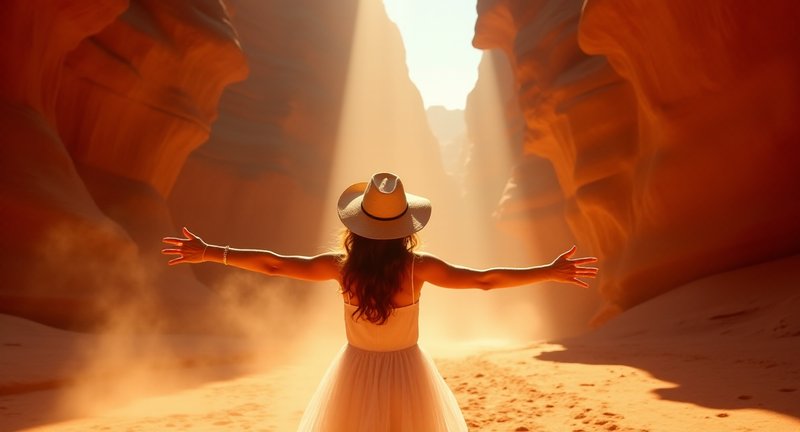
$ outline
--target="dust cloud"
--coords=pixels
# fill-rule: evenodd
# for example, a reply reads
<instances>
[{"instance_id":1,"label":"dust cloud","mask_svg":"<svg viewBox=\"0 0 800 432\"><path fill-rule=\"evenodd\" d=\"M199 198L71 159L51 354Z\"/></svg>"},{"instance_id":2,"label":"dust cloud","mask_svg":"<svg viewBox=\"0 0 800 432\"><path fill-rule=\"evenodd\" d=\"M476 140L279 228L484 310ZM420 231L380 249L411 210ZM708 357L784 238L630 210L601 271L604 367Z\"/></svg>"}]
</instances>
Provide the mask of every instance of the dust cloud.
<instances>
[{"instance_id":1,"label":"dust cloud","mask_svg":"<svg viewBox=\"0 0 800 432\"><path fill-rule=\"evenodd\" d=\"M57 349L38 343L35 360L18 370L20 380L27 376L45 376L44 386L50 388L56 383L58 399L45 415L49 421L94 415L148 395L168 393L210 382L256 373L293 363L298 359L315 359L331 355L341 343L340 315L326 313L339 298L335 284L301 284L289 280L233 271L210 289L190 277L174 277L191 268L187 265L168 267L164 256L151 256L141 251L120 229L110 224L101 228L71 224L52 228L41 240L41 269L59 269L58 278L46 271L32 271L37 280L32 285L61 307L54 324L74 330L67 333L69 341ZM22 345L34 347L42 334L14 335L29 338L34 342Z\"/></svg>"}]
</instances>

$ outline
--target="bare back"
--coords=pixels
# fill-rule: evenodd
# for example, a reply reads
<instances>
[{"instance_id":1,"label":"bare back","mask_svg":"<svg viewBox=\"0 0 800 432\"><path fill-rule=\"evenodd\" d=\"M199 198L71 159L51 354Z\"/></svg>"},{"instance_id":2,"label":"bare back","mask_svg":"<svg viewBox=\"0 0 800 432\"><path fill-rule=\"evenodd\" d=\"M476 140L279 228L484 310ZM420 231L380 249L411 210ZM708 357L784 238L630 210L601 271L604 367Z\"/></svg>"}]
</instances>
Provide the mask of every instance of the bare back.
<instances>
[{"instance_id":1,"label":"bare back","mask_svg":"<svg viewBox=\"0 0 800 432\"><path fill-rule=\"evenodd\" d=\"M415 268L418 264L419 256L415 254L408 269L400 280L400 286L392 296L391 301L392 306L396 308L408 306L418 302L420 297L420 293L424 280L417 277L414 273ZM360 301L354 296L342 290L343 299L346 303L358 306ZM341 287L341 276L339 282Z\"/></svg>"}]
</instances>

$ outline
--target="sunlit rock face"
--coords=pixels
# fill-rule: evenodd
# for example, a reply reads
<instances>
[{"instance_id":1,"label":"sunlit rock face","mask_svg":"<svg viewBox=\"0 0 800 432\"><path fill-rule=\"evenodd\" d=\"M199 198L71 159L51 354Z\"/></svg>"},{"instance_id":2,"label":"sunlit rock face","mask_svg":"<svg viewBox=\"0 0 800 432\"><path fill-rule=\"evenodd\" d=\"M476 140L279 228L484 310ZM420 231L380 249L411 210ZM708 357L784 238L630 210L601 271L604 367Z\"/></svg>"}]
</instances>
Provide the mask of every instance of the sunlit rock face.
<instances>
[{"instance_id":1,"label":"sunlit rock face","mask_svg":"<svg viewBox=\"0 0 800 432\"><path fill-rule=\"evenodd\" d=\"M165 2L158 0L134 0L117 19L100 32L85 40L67 56L57 107L59 131L89 190L102 210L124 228L137 244L148 274L158 274L154 284L171 287L162 294L187 300L201 298L203 288L195 281L190 269L185 267L166 270L158 239L176 232L165 201L189 154L209 138L212 123L216 120L219 100L225 85L246 78L247 66L227 10L219 0L186 0Z\"/></svg>"},{"instance_id":2,"label":"sunlit rock face","mask_svg":"<svg viewBox=\"0 0 800 432\"><path fill-rule=\"evenodd\" d=\"M335 143L355 17L355 2L299 1L264 2L257 0L231 0L233 17L251 71L247 79L230 87L223 96L220 105L220 116L207 143L190 156L170 197L170 204L177 223L192 227L214 242L254 247L258 246L309 253L308 246L317 239L313 221L318 223ZM309 229L290 230L294 221L309 221Z\"/></svg>"},{"instance_id":3,"label":"sunlit rock face","mask_svg":"<svg viewBox=\"0 0 800 432\"><path fill-rule=\"evenodd\" d=\"M635 92L639 133L636 159L632 159L633 187L615 196L591 193L598 208L615 208L625 204L627 216L616 224L627 240L608 254L614 270L604 287L606 297L625 308L686 282L711 274L800 252L800 180L798 176L800 119L800 43L795 26L800 18L800 4L795 2L659 1L586 1L579 32L580 46L587 52L606 56L617 72L633 85Z\"/></svg>"},{"instance_id":4,"label":"sunlit rock face","mask_svg":"<svg viewBox=\"0 0 800 432\"><path fill-rule=\"evenodd\" d=\"M479 203L478 212L488 216L485 223L498 229L495 238L504 240L507 246L494 250L493 254L511 263L515 258L508 251L519 251L521 246L532 262L547 262L575 242L564 216L565 200L551 162L522 145L528 145L528 127L521 109L515 77L516 71L506 54L499 49L485 50L479 69L479 78L467 101L467 119L471 146L467 168L467 189L469 201ZM541 307L540 315L550 324L549 334L555 336L572 335L585 330L587 321L597 308L598 298L595 293L579 290L564 290L559 287L557 291L542 290L530 294ZM507 29L509 24L490 20L488 24ZM479 27L487 25L487 21L479 21Z\"/></svg>"},{"instance_id":5,"label":"sunlit rock face","mask_svg":"<svg viewBox=\"0 0 800 432\"><path fill-rule=\"evenodd\" d=\"M2 271L6 282L0 288L2 310L59 326L84 327L124 314L141 314L142 321L149 321L145 312L176 301L202 303L205 290L185 271L160 274L164 258L156 259L160 237L172 230L164 199L187 154L207 137L222 87L247 71L224 9L218 1L196 2L119 1L74 1L47 3L14 1L5 5L0 48L0 110L0 123L4 139L0 188L3 211L0 240ZM134 304L145 307L132 311L123 306Z\"/></svg>"},{"instance_id":6,"label":"sunlit rock face","mask_svg":"<svg viewBox=\"0 0 800 432\"><path fill-rule=\"evenodd\" d=\"M800 152L796 145L798 130L798 39L791 29L798 16L799 6L785 4L780 7L756 2L626 1L588 0L581 13L581 1L483 1L478 2L479 16L474 45L483 48L501 48L509 55L515 72L526 128L524 153L542 156L551 162L566 203L566 215L575 237L601 259L600 292L609 304L604 314L631 307L681 284L703 276L798 252L800 231L793 222L800 213L800 197L796 173Z\"/></svg>"},{"instance_id":7,"label":"sunlit rock face","mask_svg":"<svg viewBox=\"0 0 800 432\"><path fill-rule=\"evenodd\" d=\"M60 269L60 263L77 264L89 258L95 261L95 252L109 253L113 250L123 257L131 257L136 250L129 237L99 210L83 183L56 130L55 119L57 92L65 57L81 40L112 22L126 7L125 1L69 1L44 4L19 0L5 3L0 25L0 131L4 139L0 150L0 197L2 212L0 220L0 268L4 281L0 286L0 307L3 311L39 318L49 322L62 321L66 318L63 312L82 300L89 301L91 294L81 296L83 285L73 279L79 275L69 266ZM81 247L72 247L79 238Z\"/></svg>"},{"instance_id":8,"label":"sunlit rock face","mask_svg":"<svg viewBox=\"0 0 800 432\"><path fill-rule=\"evenodd\" d=\"M514 72L517 95L524 125L523 149L519 157L498 213L509 221L509 229L525 230L554 249L574 241L562 221L566 218L583 251L604 257L604 273L609 264L606 259L609 252L625 241L614 229L613 216L597 210L585 196L587 190L614 195L630 187L631 177L628 160L635 156L635 114L631 89L613 72L602 57L592 57L580 52L577 41L577 30L580 14L581 1L479 1L479 15L474 43L479 48L498 48L507 54ZM624 209L615 207L614 212L625 214ZM604 236L594 236L596 231L602 231Z\"/></svg>"},{"instance_id":9,"label":"sunlit rock face","mask_svg":"<svg viewBox=\"0 0 800 432\"><path fill-rule=\"evenodd\" d=\"M485 49L496 48L506 53L514 71L518 101L524 124L523 149L509 183L503 203L497 212L515 225L508 228L518 230L528 226L533 235L547 239L551 247L571 241L571 237L558 222L566 212L568 223L585 251L601 255L623 240L616 238L601 238L586 234L594 229L586 224L606 224L609 217L601 213L588 217L587 212L597 213L579 192L588 188L600 191L617 190L630 182L630 175L625 173L625 161L635 154L635 121L630 88L609 68L603 57L591 57L581 52L577 43L577 29L582 1L478 1L478 16L474 46Z\"/></svg>"},{"instance_id":10,"label":"sunlit rock face","mask_svg":"<svg viewBox=\"0 0 800 432\"><path fill-rule=\"evenodd\" d=\"M59 131L68 149L78 163L149 185L162 197L168 194L188 154L206 140L217 114L217 107L223 88L231 83L246 78L247 66L225 8L219 0L186 0L165 2L157 0L132 0L127 10L100 32L84 40L66 57L64 77L59 88L58 107Z\"/></svg>"},{"instance_id":11,"label":"sunlit rock face","mask_svg":"<svg viewBox=\"0 0 800 432\"><path fill-rule=\"evenodd\" d=\"M496 210L513 167L520 157L524 127L515 88L513 72L505 54L497 50L488 50L483 53L478 69L478 80L466 100L465 114L469 147L465 150L464 187L468 200L477 202L481 212L490 215Z\"/></svg>"},{"instance_id":12,"label":"sunlit rock face","mask_svg":"<svg viewBox=\"0 0 800 432\"><path fill-rule=\"evenodd\" d=\"M321 220L335 218L335 210L325 192L337 193L351 183L367 180L373 172L392 171L404 176L399 167L444 173L435 139L427 125L422 100L408 78L401 36L378 0L345 1L313 0L264 2L259 0L230 0L234 21L250 66L249 78L228 88L221 99L220 114L208 142L190 156L170 196L170 204L176 223L194 227L211 242L272 249L285 253L309 254L327 246L333 237L321 227ZM218 269L204 268L198 270L212 279Z\"/></svg>"}]
</instances>

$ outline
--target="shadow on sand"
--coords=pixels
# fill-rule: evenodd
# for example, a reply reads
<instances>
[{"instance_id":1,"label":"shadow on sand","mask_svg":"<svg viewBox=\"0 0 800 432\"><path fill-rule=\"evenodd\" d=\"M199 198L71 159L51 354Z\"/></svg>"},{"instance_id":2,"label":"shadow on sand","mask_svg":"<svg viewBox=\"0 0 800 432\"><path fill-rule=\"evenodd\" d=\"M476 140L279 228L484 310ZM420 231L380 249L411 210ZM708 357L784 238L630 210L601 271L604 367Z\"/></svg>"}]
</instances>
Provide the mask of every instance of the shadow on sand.
<instances>
[{"instance_id":1,"label":"shadow on sand","mask_svg":"<svg viewBox=\"0 0 800 432\"><path fill-rule=\"evenodd\" d=\"M566 350L541 353L536 358L543 361L597 365L625 365L645 371L657 379L673 383L674 387L654 389L660 399L683 402L716 409L760 409L800 418L800 288L800 277L795 273L800 266L800 255L719 275L686 285L629 310L591 334L559 342Z\"/></svg>"}]
</instances>

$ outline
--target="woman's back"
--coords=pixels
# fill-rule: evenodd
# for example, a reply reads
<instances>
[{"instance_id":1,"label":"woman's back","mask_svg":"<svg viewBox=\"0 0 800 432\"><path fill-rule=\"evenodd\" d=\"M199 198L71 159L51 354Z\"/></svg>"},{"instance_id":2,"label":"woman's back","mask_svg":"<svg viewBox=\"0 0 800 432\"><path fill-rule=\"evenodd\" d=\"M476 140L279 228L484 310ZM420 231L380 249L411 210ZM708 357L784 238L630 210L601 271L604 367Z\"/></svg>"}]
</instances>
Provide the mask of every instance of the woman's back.
<instances>
[{"instance_id":1,"label":"woman's back","mask_svg":"<svg viewBox=\"0 0 800 432\"><path fill-rule=\"evenodd\" d=\"M413 276L413 259L407 277L401 278L401 285L392 297L393 304L405 304L401 307L394 306L388 319L380 324L374 323L357 314L357 298L348 301L348 296L345 292L344 317L347 340L350 345L363 350L381 352L402 350L416 345L419 333L418 328L419 306L418 298Z\"/></svg>"}]
</instances>

